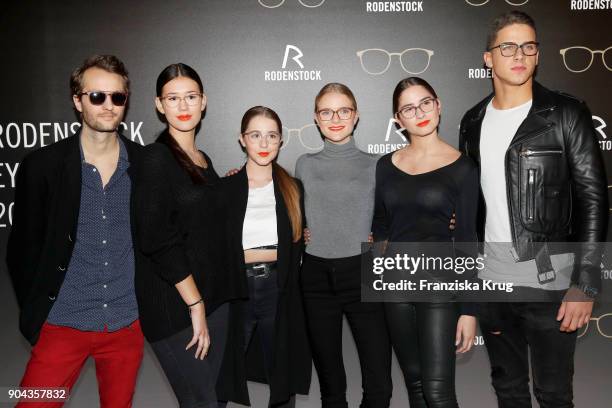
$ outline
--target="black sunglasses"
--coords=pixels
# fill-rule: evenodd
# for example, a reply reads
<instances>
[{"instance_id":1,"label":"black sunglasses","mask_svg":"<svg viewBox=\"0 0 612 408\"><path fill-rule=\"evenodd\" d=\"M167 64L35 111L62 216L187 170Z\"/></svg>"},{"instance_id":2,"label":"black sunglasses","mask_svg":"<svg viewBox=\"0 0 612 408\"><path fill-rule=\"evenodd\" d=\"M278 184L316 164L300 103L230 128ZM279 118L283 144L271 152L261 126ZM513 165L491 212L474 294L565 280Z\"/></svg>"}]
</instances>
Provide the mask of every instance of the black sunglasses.
<instances>
[{"instance_id":1,"label":"black sunglasses","mask_svg":"<svg viewBox=\"0 0 612 408\"><path fill-rule=\"evenodd\" d=\"M114 92L94 91L89 92L83 92L78 95L81 97L84 95L88 95L90 103L93 105L102 105L106 100L107 95L110 95L111 101L113 105L118 106L124 106L126 103L128 98L128 94L124 92Z\"/></svg>"}]
</instances>

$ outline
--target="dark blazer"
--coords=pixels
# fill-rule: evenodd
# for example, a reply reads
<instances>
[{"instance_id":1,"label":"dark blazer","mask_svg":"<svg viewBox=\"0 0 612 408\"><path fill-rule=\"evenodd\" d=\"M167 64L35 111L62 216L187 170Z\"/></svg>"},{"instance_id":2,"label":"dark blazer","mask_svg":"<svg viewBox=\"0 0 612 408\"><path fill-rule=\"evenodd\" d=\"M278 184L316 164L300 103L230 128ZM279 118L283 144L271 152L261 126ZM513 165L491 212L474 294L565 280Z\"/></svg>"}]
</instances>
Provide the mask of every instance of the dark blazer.
<instances>
[{"instance_id":1,"label":"dark blazer","mask_svg":"<svg viewBox=\"0 0 612 408\"><path fill-rule=\"evenodd\" d=\"M279 189L277 178L273 176L274 190L276 206L278 244L278 257L277 262L279 293L279 299L277 308L275 344L275 365L270 382L270 403L284 402L293 394L309 394L312 365L307 336L301 291L299 285L299 273L304 241L293 242L291 226L283 196ZM228 208L227 227L229 237L231 268L241 271L246 281L244 255L242 244L242 232L248 197L248 180L245 166L237 174L222 179L222 189ZM237 375L259 382L267 382L260 369L263 365L260 349L252 343L247 356L239 355L237 361L235 353L233 359L224 358L218 390L220 397L229 393L224 379ZM244 329L242 309L235 309L233 315L235 331L229 337L235 336L238 340L228 340L228 344L244 344ZM231 392L240 398L233 401L249 405L248 391L245 383L244 388ZM303 198L303 190L297 179L300 190ZM258 336L253 335L254 343Z\"/></svg>"},{"instance_id":2,"label":"dark blazer","mask_svg":"<svg viewBox=\"0 0 612 408\"><path fill-rule=\"evenodd\" d=\"M31 344L36 344L42 326L45 322L63 282L66 270L72 255L78 222L81 190L81 163L79 143L80 131L75 135L30 153L22 160L17 174L13 223L7 246L7 264L20 309L20 331ZM128 171L132 184L136 185L133 169L140 157L142 147L121 135L127 151L130 164ZM133 195L134 189L132 188L131 216L134 216ZM132 237L134 240L134 231L132 227Z\"/></svg>"}]
</instances>

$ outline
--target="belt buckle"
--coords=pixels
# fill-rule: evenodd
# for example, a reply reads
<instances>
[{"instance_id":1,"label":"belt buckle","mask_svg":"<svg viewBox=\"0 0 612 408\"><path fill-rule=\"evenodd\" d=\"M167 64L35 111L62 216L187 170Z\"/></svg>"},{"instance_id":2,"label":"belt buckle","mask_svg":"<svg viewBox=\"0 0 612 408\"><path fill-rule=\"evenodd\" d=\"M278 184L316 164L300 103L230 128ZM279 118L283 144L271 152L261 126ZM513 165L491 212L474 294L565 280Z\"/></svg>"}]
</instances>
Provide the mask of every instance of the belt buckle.
<instances>
[{"instance_id":1,"label":"belt buckle","mask_svg":"<svg viewBox=\"0 0 612 408\"><path fill-rule=\"evenodd\" d=\"M556 274L554 270L551 270L546 272L540 273L538 273L538 280L540 284L545 284L551 282L553 282L556 278Z\"/></svg>"},{"instance_id":2,"label":"belt buckle","mask_svg":"<svg viewBox=\"0 0 612 408\"><path fill-rule=\"evenodd\" d=\"M269 275L269 268L267 264L259 264L252 266L252 269L257 272L257 273L252 276L255 278L267 278ZM263 272L258 272L263 269Z\"/></svg>"}]
</instances>

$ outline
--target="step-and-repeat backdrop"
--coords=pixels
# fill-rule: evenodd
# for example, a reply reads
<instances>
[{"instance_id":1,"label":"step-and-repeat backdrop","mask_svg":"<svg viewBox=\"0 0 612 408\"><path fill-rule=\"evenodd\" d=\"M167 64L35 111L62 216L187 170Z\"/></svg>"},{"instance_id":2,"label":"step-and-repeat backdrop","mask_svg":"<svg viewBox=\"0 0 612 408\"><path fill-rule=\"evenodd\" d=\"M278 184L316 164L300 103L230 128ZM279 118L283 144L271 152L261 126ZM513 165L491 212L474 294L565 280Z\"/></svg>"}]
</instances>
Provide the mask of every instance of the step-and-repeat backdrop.
<instances>
[{"instance_id":1,"label":"step-and-repeat backdrop","mask_svg":"<svg viewBox=\"0 0 612 408\"><path fill-rule=\"evenodd\" d=\"M184 62L195 68L202 76L209 103L197 141L221 173L243 164L244 158L237 141L241 116L251 105L267 105L278 112L284 123L285 142L278 161L291 172L299 155L319 150L323 144L312 118L315 93L327 82L344 82L355 92L361 117L354 137L363 151L380 154L395 150L407 142L392 123L392 89L401 78L419 74L433 85L444 105L440 133L450 144L457 145L459 121L465 111L491 91L491 74L483 65L482 56L489 20L503 11L519 8L536 19L541 50L537 79L549 88L562 90L587 101L592 112L596 133L612 179L612 114L610 102L612 87L612 5L610 0L434 0L408 1L320 0L150 0L146 1L68 1L10 2L0 15L2 102L0 112L0 297L0 314L3 326L0 336L0 386L17 386L30 350L18 333L16 303L4 265L6 242L12 219L15 175L24 154L74 134L80 125L72 107L68 83L70 72L86 57L97 52L115 54L124 61L130 73L132 88L129 110L121 128L125 135L142 144L151 143L163 126L154 112L155 78L169 63ZM576 353L575 398L577 407L608 407L611 399L612 305L598 305L588 329L581 331ZM462 407L493 407L496 402L490 385L488 359L480 336L473 352L458 359L457 390ZM171 391L151 353L147 353L140 376L135 401L137 407L167 407L175 404ZM352 338L345 329L345 362L349 378L349 406L357 406L361 390L359 366ZM98 399L93 368L88 364L69 405L74 407L95 404ZM407 397L400 371L395 364L393 407L407 407ZM319 387L315 376L309 397L298 398L298 407L319 406ZM265 406L267 395L265 387L252 385L254 406ZM610 279L610 271L604 270L604 279Z\"/></svg>"}]
</instances>

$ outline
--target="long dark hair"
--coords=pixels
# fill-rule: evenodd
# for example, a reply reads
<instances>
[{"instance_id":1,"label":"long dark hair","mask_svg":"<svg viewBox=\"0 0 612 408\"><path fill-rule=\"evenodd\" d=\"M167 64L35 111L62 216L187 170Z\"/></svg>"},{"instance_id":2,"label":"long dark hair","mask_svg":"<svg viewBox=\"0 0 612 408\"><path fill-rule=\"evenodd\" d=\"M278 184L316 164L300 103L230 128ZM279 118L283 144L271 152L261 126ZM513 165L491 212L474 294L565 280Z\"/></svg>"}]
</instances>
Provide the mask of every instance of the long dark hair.
<instances>
[{"instance_id":1,"label":"long dark hair","mask_svg":"<svg viewBox=\"0 0 612 408\"><path fill-rule=\"evenodd\" d=\"M189 175L194 184L203 184L207 180L201 172L199 167L195 164L166 128L158 137L156 141L164 144L168 147L179 164ZM189 66L183 63L177 63L167 66L159 75L156 84L156 96L161 98L164 85L174 79L180 77L190 78L196 82L199 88L200 93L204 93L202 82L197 72Z\"/></svg>"},{"instance_id":2,"label":"long dark hair","mask_svg":"<svg viewBox=\"0 0 612 408\"><path fill-rule=\"evenodd\" d=\"M300 204L300 191L296 182L287 172L287 171L273 160L272 165L272 170L279 185L280 190L287 208L288 215L291 223L293 242L297 242L302 237L302 216ZM277 113L273 110L264 106L255 106L246 111L241 121L241 135L246 131L251 120L256 117L261 116L271 119L275 122L279 130L282 131L282 123Z\"/></svg>"}]
</instances>

